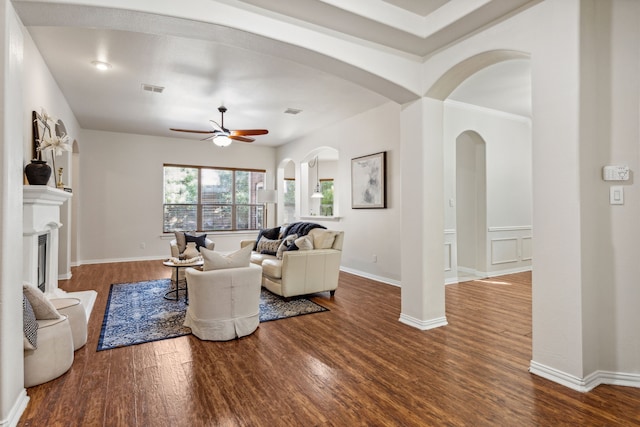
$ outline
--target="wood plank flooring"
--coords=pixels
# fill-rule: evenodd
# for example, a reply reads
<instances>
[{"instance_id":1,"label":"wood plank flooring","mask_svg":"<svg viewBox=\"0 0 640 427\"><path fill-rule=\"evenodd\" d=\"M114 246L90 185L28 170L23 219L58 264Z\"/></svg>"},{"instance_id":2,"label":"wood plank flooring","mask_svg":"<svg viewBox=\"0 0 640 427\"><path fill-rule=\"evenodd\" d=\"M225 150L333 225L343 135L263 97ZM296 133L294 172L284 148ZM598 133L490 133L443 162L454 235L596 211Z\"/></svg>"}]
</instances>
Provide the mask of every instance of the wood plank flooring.
<instances>
[{"instance_id":1,"label":"wood plank flooring","mask_svg":"<svg viewBox=\"0 0 640 427\"><path fill-rule=\"evenodd\" d=\"M110 284L169 277L170 271L158 261L89 265L73 268L73 278L60 284L67 291L97 289L98 298L89 323L88 345L76 351L72 369L57 380L29 389L30 402L20 421L20 426L565 426L640 426L640 389L601 385L588 394L579 393L528 373L531 350L531 274L524 273L446 286L447 326L424 332L399 323L401 289L341 272L337 295L320 294L311 298L331 311L264 323L251 336L228 342L205 342L191 336L96 352Z\"/></svg>"}]
</instances>

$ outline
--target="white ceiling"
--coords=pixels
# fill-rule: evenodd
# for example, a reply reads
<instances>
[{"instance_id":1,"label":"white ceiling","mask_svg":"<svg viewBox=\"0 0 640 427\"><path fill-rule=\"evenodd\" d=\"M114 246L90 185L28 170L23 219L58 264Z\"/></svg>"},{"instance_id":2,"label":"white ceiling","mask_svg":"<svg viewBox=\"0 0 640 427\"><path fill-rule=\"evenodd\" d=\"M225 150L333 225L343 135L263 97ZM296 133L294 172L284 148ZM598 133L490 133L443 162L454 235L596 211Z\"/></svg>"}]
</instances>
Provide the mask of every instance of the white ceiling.
<instances>
[{"instance_id":1,"label":"white ceiling","mask_svg":"<svg viewBox=\"0 0 640 427\"><path fill-rule=\"evenodd\" d=\"M342 78L278 55L277 42L212 24L178 22L176 29L158 25L152 30L137 27L136 15L117 11L109 15L97 16L97 9L52 4L48 10L44 4L23 0L15 0L14 5L83 128L110 131L163 136L196 138L200 136L170 132L169 127L209 130L209 119L219 121L218 105L226 105L225 126L232 129L267 128L270 134L256 137L255 144L277 146L386 102L388 98ZM359 39L368 44L374 43L382 49L395 49L418 59L532 2L526 0L471 0L464 2L441 0L366 0L348 2L349 9L339 0L296 0L296 6L267 0L216 0L222 4L299 25ZM530 115L530 74L528 61L517 60L497 64L468 79L452 94L451 98L521 115ZM102 73L91 66L92 60L104 60L112 64L111 70ZM165 87L161 94L141 90L143 84ZM299 115L283 114L287 108L302 109ZM193 36L182 30L188 26L199 35ZM119 25L109 25L110 19Z\"/></svg>"}]
</instances>

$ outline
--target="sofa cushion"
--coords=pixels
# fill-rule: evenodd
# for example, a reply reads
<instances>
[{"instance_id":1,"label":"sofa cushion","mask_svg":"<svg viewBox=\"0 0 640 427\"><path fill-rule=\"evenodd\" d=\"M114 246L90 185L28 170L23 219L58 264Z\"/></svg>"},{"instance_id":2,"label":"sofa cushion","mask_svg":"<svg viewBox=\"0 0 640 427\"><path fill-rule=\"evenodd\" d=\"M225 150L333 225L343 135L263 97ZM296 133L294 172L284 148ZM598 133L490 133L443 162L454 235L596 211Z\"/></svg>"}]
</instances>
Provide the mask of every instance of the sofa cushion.
<instances>
[{"instance_id":1,"label":"sofa cushion","mask_svg":"<svg viewBox=\"0 0 640 427\"><path fill-rule=\"evenodd\" d=\"M269 239L263 236L258 243L257 248L257 252L265 254L273 255L275 256L277 252L278 248L282 242L282 239L277 239L275 240Z\"/></svg>"},{"instance_id":2,"label":"sofa cushion","mask_svg":"<svg viewBox=\"0 0 640 427\"><path fill-rule=\"evenodd\" d=\"M280 226L268 229L261 229L255 242L252 250L260 252L257 248L258 244L262 237L264 237L270 240L277 240L280 236L281 228ZM274 250L274 254L277 249Z\"/></svg>"},{"instance_id":3,"label":"sofa cushion","mask_svg":"<svg viewBox=\"0 0 640 427\"><path fill-rule=\"evenodd\" d=\"M333 245L338 232L328 230L318 229L317 228L310 231L309 235L313 240L313 245L315 249L330 249Z\"/></svg>"},{"instance_id":4,"label":"sofa cushion","mask_svg":"<svg viewBox=\"0 0 640 427\"><path fill-rule=\"evenodd\" d=\"M252 252L251 257L251 263L258 264L256 265L260 265L262 264L264 260L271 259L278 259L273 255L263 254L256 252Z\"/></svg>"},{"instance_id":5,"label":"sofa cushion","mask_svg":"<svg viewBox=\"0 0 640 427\"><path fill-rule=\"evenodd\" d=\"M282 261L277 259L268 259L263 261L262 266L262 270L263 274L272 278L279 279L282 277Z\"/></svg>"},{"instance_id":6,"label":"sofa cushion","mask_svg":"<svg viewBox=\"0 0 640 427\"><path fill-rule=\"evenodd\" d=\"M176 244L178 248L179 253L182 254L184 251L186 247L186 242L185 233L182 231L178 231L174 232L176 240Z\"/></svg>"},{"instance_id":7,"label":"sofa cushion","mask_svg":"<svg viewBox=\"0 0 640 427\"><path fill-rule=\"evenodd\" d=\"M297 234L293 234L286 237L282 240L282 242L278 248L276 255L276 258L281 259L282 259L284 251L288 251L295 240L298 237Z\"/></svg>"},{"instance_id":8,"label":"sofa cushion","mask_svg":"<svg viewBox=\"0 0 640 427\"><path fill-rule=\"evenodd\" d=\"M23 346L25 350L33 350L37 349L37 336L38 324L32 307L28 299L23 292L23 329L24 333L23 338Z\"/></svg>"},{"instance_id":9,"label":"sofa cushion","mask_svg":"<svg viewBox=\"0 0 640 427\"><path fill-rule=\"evenodd\" d=\"M25 282L23 285L23 292L32 307L37 320L54 319L59 319L61 316L46 296L39 289L32 285Z\"/></svg>"},{"instance_id":10,"label":"sofa cushion","mask_svg":"<svg viewBox=\"0 0 640 427\"><path fill-rule=\"evenodd\" d=\"M303 236L299 238L297 238L294 242L294 243L298 248L300 250L310 250L314 249L314 246L312 237L308 236Z\"/></svg>"},{"instance_id":11,"label":"sofa cushion","mask_svg":"<svg viewBox=\"0 0 640 427\"><path fill-rule=\"evenodd\" d=\"M206 247L201 247L201 252L203 259L203 271L215 270L233 268L248 267L250 263L251 251L251 246L249 245L234 252L228 253L222 253L207 249Z\"/></svg>"}]
</instances>

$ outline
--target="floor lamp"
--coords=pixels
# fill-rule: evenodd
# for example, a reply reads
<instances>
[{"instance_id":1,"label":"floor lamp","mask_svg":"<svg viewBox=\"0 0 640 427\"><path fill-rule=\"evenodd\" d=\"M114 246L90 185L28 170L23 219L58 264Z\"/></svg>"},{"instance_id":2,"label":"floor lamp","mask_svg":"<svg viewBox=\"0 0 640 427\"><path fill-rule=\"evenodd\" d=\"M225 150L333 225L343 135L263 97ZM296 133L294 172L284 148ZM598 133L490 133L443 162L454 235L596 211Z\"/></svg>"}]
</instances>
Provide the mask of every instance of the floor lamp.
<instances>
[{"instance_id":1,"label":"floor lamp","mask_svg":"<svg viewBox=\"0 0 640 427\"><path fill-rule=\"evenodd\" d=\"M277 190L258 189L257 192L257 203L261 203L264 204L264 211L265 213L264 217L265 219L263 228L267 228L267 203L277 203Z\"/></svg>"}]
</instances>

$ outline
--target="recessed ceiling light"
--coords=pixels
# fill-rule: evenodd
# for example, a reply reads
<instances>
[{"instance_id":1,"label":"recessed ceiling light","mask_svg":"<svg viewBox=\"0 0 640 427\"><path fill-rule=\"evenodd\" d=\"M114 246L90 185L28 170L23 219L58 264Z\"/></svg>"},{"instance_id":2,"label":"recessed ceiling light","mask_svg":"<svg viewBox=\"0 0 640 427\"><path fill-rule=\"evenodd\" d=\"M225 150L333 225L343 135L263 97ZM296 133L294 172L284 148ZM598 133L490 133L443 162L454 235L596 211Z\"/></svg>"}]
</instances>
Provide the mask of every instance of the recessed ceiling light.
<instances>
[{"instance_id":1,"label":"recessed ceiling light","mask_svg":"<svg viewBox=\"0 0 640 427\"><path fill-rule=\"evenodd\" d=\"M292 108L288 108L283 112L286 114L290 114L295 115L300 113L303 111L300 109Z\"/></svg>"},{"instance_id":2,"label":"recessed ceiling light","mask_svg":"<svg viewBox=\"0 0 640 427\"><path fill-rule=\"evenodd\" d=\"M112 65L106 62L96 60L91 62L92 65L99 70L104 71L108 70L112 68Z\"/></svg>"}]
</instances>

